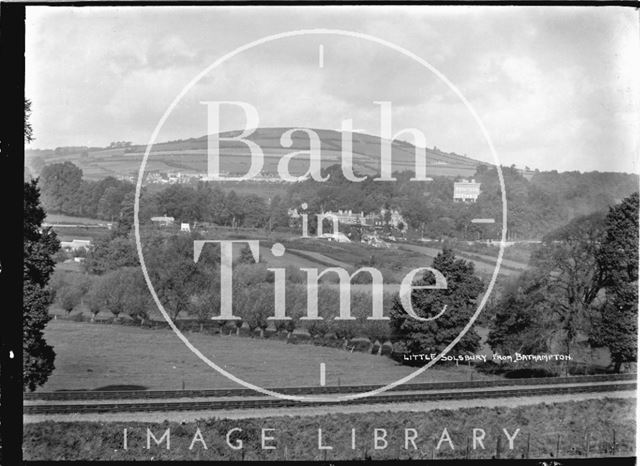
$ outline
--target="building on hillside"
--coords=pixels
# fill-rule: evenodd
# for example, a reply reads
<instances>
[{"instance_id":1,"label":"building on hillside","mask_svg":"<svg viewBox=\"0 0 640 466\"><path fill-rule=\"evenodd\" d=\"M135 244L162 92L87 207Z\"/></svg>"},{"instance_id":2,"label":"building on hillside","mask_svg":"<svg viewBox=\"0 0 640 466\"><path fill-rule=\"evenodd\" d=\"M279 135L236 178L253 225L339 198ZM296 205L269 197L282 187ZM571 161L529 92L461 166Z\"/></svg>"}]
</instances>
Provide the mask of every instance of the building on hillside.
<instances>
[{"instance_id":1,"label":"building on hillside","mask_svg":"<svg viewBox=\"0 0 640 466\"><path fill-rule=\"evenodd\" d=\"M481 183L476 182L473 178L470 181L464 180L454 183L454 189L453 198L454 202L476 202L480 192Z\"/></svg>"},{"instance_id":2,"label":"building on hillside","mask_svg":"<svg viewBox=\"0 0 640 466\"><path fill-rule=\"evenodd\" d=\"M174 217L169 217L165 215L166 216L151 217L151 221L160 225L161 226L168 226L173 225L174 221L175 221Z\"/></svg>"},{"instance_id":3,"label":"building on hillside","mask_svg":"<svg viewBox=\"0 0 640 466\"><path fill-rule=\"evenodd\" d=\"M362 212L358 213L354 213L350 210L339 210L336 212L330 211L323 213L328 217L330 216L337 219L340 223L352 225L365 225L365 217Z\"/></svg>"},{"instance_id":4,"label":"building on hillside","mask_svg":"<svg viewBox=\"0 0 640 466\"><path fill-rule=\"evenodd\" d=\"M380 227L384 227L388 222L388 225L394 228L402 230L406 230L407 224L399 211L394 209L388 210L383 208L377 213L370 213L365 218L365 224L369 226Z\"/></svg>"},{"instance_id":5,"label":"building on hillside","mask_svg":"<svg viewBox=\"0 0 640 466\"><path fill-rule=\"evenodd\" d=\"M373 212L366 215L362 212L354 212L350 210L326 211L319 215L322 219L334 222L334 229L338 224L368 227L377 227L381 228L387 225L400 230L407 230L407 224L400 212L397 210L388 210L383 208L378 212ZM291 227L302 215L296 208L287 209Z\"/></svg>"},{"instance_id":6,"label":"building on hillside","mask_svg":"<svg viewBox=\"0 0 640 466\"><path fill-rule=\"evenodd\" d=\"M181 226L180 231L183 232L191 232L190 224L188 223L181 223Z\"/></svg>"},{"instance_id":7,"label":"building on hillside","mask_svg":"<svg viewBox=\"0 0 640 466\"><path fill-rule=\"evenodd\" d=\"M61 241L61 249L68 251L76 251L83 248L88 250L91 245L91 241L89 240L74 239L71 241Z\"/></svg>"}]
</instances>

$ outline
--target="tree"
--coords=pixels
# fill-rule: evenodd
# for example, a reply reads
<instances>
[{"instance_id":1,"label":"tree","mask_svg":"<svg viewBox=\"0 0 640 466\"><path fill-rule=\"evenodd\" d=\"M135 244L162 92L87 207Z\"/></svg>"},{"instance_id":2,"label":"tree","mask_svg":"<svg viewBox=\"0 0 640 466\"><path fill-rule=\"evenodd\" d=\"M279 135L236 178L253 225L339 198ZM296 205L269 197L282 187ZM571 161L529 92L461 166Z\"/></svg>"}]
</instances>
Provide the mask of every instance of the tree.
<instances>
[{"instance_id":1,"label":"tree","mask_svg":"<svg viewBox=\"0 0 640 466\"><path fill-rule=\"evenodd\" d=\"M77 201L77 194L80 189L82 181L82 170L72 163L68 161L64 162L47 165L42 169L40 177L40 183L42 194L42 201L43 205L47 211L56 212L65 212L73 209Z\"/></svg>"},{"instance_id":2,"label":"tree","mask_svg":"<svg viewBox=\"0 0 640 466\"><path fill-rule=\"evenodd\" d=\"M98 202L97 215L98 217L106 220L112 220L118 217L121 209L121 205L123 201L124 195L118 187L108 187Z\"/></svg>"},{"instance_id":3,"label":"tree","mask_svg":"<svg viewBox=\"0 0 640 466\"><path fill-rule=\"evenodd\" d=\"M30 142L34 139L33 136L32 126L30 122L31 110L31 102L29 99L25 99L24 104L24 138L26 142Z\"/></svg>"},{"instance_id":4,"label":"tree","mask_svg":"<svg viewBox=\"0 0 640 466\"><path fill-rule=\"evenodd\" d=\"M240 207L242 214L242 225L246 227L255 228L265 225L268 214L268 208L263 198L256 195L247 195L242 198Z\"/></svg>"},{"instance_id":5,"label":"tree","mask_svg":"<svg viewBox=\"0 0 640 466\"><path fill-rule=\"evenodd\" d=\"M278 228L285 228L289 226L289 221L288 210L286 205L279 195L275 195L271 201L269 207L269 216L268 223L269 231Z\"/></svg>"},{"instance_id":6,"label":"tree","mask_svg":"<svg viewBox=\"0 0 640 466\"><path fill-rule=\"evenodd\" d=\"M189 187L178 184L173 184L159 192L156 196L157 205L161 213L171 216L186 222L201 220L200 215L200 208L198 204L198 196L195 190Z\"/></svg>"},{"instance_id":7,"label":"tree","mask_svg":"<svg viewBox=\"0 0 640 466\"><path fill-rule=\"evenodd\" d=\"M23 298L23 385L24 389L33 391L38 386L44 384L54 369L55 352L51 346L46 343L43 335L43 331L47 323L51 318L48 313L48 308L51 302L51 294L47 288L47 284L54 269L55 263L52 257L59 249L59 242L55 234L50 227L42 228L42 223L45 217L45 213L39 201L40 194L36 180L24 183L24 224L23 231L24 235Z\"/></svg>"},{"instance_id":8,"label":"tree","mask_svg":"<svg viewBox=\"0 0 640 466\"><path fill-rule=\"evenodd\" d=\"M141 272L138 267L123 267L112 271L96 278L90 289L87 297L88 305L94 316L103 309L112 313L116 319L122 314L126 313L135 319L143 322L146 320L150 298Z\"/></svg>"},{"instance_id":9,"label":"tree","mask_svg":"<svg viewBox=\"0 0 640 466\"><path fill-rule=\"evenodd\" d=\"M603 237L603 216L600 212L575 219L565 226L545 236L540 247L532 255L530 264L541 278L541 285L548 305L548 311L554 315L556 324L550 327L558 330L558 337L563 343L566 353L570 354L572 346L580 332L586 329L591 309L602 283L602 274L596 260L596 254Z\"/></svg>"},{"instance_id":10,"label":"tree","mask_svg":"<svg viewBox=\"0 0 640 466\"><path fill-rule=\"evenodd\" d=\"M149 310L154 305L142 272L140 267L125 267L119 270L121 275L122 297L124 312L129 315L132 319L144 324L149 317Z\"/></svg>"},{"instance_id":11,"label":"tree","mask_svg":"<svg viewBox=\"0 0 640 466\"><path fill-rule=\"evenodd\" d=\"M189 315L195 316L200 324L200 331L202 332L204 327L204 323L210 320L212 317L220 314L220 305L221 305L219 289L219 283L216 283L207 289L197 294L192 295L189 299L189 304L188 311Z\"/></svg>"},{"instance_id":12,"label":"tree","mask_svg":"<svg viewBox=\"0 0 640 466\"><path fill-rule=\"evenodd\" d=\"M67 284L58 291L56 295L56 299L60 307L68 314L80 304L82 296L80 288L73 284Z\"/></svg>"},{"instance_id":13,"label":"tree","mask_svg":"<svg viewBox=\"0 0 640 466\"><path fill-rule=\"evenodd\" d=\"M97 315L102 309L102 305L99 294L100 287L99 283L102 277L96 277L92 280L91 285L85 298L85 302L92 316L91 318L91 322L94 322Z\"/></svg>"},{"instance_id":14,"label":"tree","mask_svg":"<svg viewBox=\"0 0 640 466\"><path fill-rule=\"evenodd\" d=\"M446 248L434 258L432 267L444 275L447 281L447 288L435 290L413 290L412 295L413 307L417 315L424 318L436 316L446 304L447 308L444 314L437 319L425 322L419 321L409 316L396 295L390 316L391 336L399 353L413 353L440 352L454 340L468 322L474 311L476 299L483 289L483 282L475 274L474 263L460 259L456 259L451 249ZM456 346L457 351L473 351L477 349L481 337L473 330L469 330ZM415 285L435 285L435 278L431 272L427 272Z\"/></svg>"},{"instance_id":15,"label":"tree","mask_svg":"<svg viewBox=\"0 0 640 466\"><path fill-rule=\"evenodd\" d=\"M119 237L112 238L102 237L96 239L93 246L89 251L85 260L85 269L92 274L102 274L122 267L139 266L139 261L135 245L133 241L127 238Z\"/></svg>"},{"instance_id":16,"label":"tree","mask_svg":"<svg viewBox=\"0 0 640 466\"><path fill-rule=\"evenodd\" d=\"M615 371L620 372L622 363L636 361L637 357L638 282L638 233L639 197L637 191L617 206L611 208L605 220L605 235L596 257L597 263L601 271L601 283L605 291L605 302L595 320L590 337L593 344L608 346Z\"/></svg>"},{"instance_id":17,"label":"tree","mask_svg":"<svg viewBox=\"0 0 640 466\"><path fill-rule=\"evenodd\" d=\"M152 238L143 242L146 248L145 259L150 278L160 300L174 320L178 317L181 312L189 312L191 297L199 295L209 288L215 279L219 269L219 254L212 245L205 247L197 263L193 259L193 240L201 238L197 233L190 236L176 235L166 238Z\"/></svg>"},{"instance_id":18,"label":"tree","mask_svg":"<svg viewBox=\"0 0 640 466\"><path fill-rule=\"evenodd\" d=\"M133 227L134 221L134 214L135 192L132 191L127 193L123 198L120 207L117 223L115 230L115 235L126 237Z\"/></svg>"},{"instance_id":19,"label":"tree","mask_svg":"<svg viewBox=\"0 0 640 466\"><path fill-rule=\"evenodd\" d=\"M55 351L45 341L43 331L47 323L51 318L47 312L52 299L47 285L55 266L53 255L59 250L60 245L55 233L50 227L42 228L42 223L46 215L40 201L40 191L36 180L31 180L24 183L23 200L23 211L24 215L23 228L23 361L23 389L33 391L36 387L44 384L54 369ZM29 100L25 100L24 140L28 142L34 140L29 118L32 104Z\"/></svg>"},{"instance_id":20,"label":"tree","mask_svg":"<svg viewBox=\"0 0 640 466\"><path fill-rule=\"evenodd\" d=\"M550 317L552 313L549 308L543 277L530 270L522 273L519 277L508 284L494 308L495 316L491 322L490 329L487 342L493 350L505 354L512 354L516 352L531 354L546 352L550 349L555 326Z\"/></svg>"},{"instance_id":21,"label":"tree","mask_svg":"<svg viewBox=\"0 0 640 466\"><path fill-rule=\"evenodd\" d=\"M265 283L260 283L252 286L247 292L247 298L244 307L239 310L243 321L247 323L251 331L257 328L260 328L260 336L264 338L264 332L268 325L268 317L274 316L274 294L272 285Z\"/></svg>"},{"instance_id":22,"label":"tree","mask_svg":"<svg viewBox=\"0 0 640 466\"><path fill-rule=\"evenodd\" d=\"M228 225L235 228L241 223L243 215L242 212L242 204L241 200L234 190L231 190L225 197L224 203L225 209L223 216L223 224Z\"/></svg>"}]
</instances>

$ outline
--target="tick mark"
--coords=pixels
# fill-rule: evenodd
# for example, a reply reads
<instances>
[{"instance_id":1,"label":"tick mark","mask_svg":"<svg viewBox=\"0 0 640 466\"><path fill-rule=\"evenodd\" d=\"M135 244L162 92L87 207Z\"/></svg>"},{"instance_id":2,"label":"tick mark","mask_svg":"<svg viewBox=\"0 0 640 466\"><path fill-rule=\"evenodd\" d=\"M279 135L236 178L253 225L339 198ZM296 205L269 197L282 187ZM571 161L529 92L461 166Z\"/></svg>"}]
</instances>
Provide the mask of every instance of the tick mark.
<instances>
[{"instance_id":1,"label":"tick mark","mask_svg":"<svg viewBox=\"0 0 640 466\"><path fill-rule=\"evenodd\" d=\"M325 377L326 368L325 363L320 363L320 386L325 386L326 382Z\"/></svg>"},{"instance_id":2,"label":"tick mark","mask_svg":"<svg viewBox=\"0 0 640 466\"><path fill-rule=\"evenodd\" d=\"M321 44L319 46L319 68L323 68L324 66L324 46L325 45Z\"/></svg>"}]
</instances>

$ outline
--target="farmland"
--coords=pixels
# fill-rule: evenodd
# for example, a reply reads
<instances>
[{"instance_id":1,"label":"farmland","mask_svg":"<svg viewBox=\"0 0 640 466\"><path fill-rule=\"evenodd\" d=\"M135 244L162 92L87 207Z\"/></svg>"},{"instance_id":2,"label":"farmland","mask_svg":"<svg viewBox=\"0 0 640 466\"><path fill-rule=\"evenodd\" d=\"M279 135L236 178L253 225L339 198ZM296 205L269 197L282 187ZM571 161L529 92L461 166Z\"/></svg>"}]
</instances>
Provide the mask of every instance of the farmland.
<instances>
[{"instance_id":1,"label":"farmland","mask_svg":"<svg viewBox=\"0 0 640 466\"><path fill-rule=\"evenodd\" d=\"M99 179L108 176L130 176L138 172L146 146L133 145L126 148L78 148L74 151L27 151L27 165L32 157L46 158L46 163L70 161L81 167L87 179ZM147 163L147 171L174 172L206 174L207 136L196 138L155 144ZM265 157L263 174L271 175L276 172L278 160L285 154L295 150L307 150L309 144L307 136L294 132L291 148L284 149L280 144L280 136L290 128L258 128L249 138L263 149ZM436 149L427 149L428 171L431 176L472 176L480 162L458 154L442 152ZM353 147L354 161L363 173L371 173L379 171L381 139L367 134L353 133ZM221 169L229 173L245 173L250 162L245 144L223 140L220 144L221 152ZM339 162L341 155L341 133L333 130L315 130L320 137L323 166L328 166ZM394 141L392 145L393 169L400 171L413 168L414 148L411 144L401 141ZM308 162L301 156L291 161L292 174L300 174L306 171ZM238 131L223 133L221 137L238 135Z\"/></svg>"},{"instance_id":2,"label":"farmland","mask_svg":"<svg viewBox=\"0 0 640 466\"><path fill-rule=\"evenodd\" d=\"M192 424L165 422L161 424L133 422L48 422L25 424L23 449L27 460L147 460L151 459L234 460L295 460L400 459L490 458L499 454L501 458L558 458L615 455L635 455L635 399L604 399L514 407L468 408L453 410L438 409L427 412L377 412L312 416L288 416L240 420L202 419ZM157 438L170 428L171 449L151 444L151 449L146 449L146 431L148 427ZM225 441L226 434L233 428L242 429L243 449L233 451ZM467 447L474 428L482 428L486 434L485 441L475 449ZM374 429L386 429L387 448L374 449ZM274 449L261 449L261 431L264 427L275 430L269 431ZM207 449L199 442L190 448L196 429L200 429ZM416 434L415 445L405 443L406 429L414 429ZM323 444L333 446L332 450L318 450L318 429L322 430ZM512 435L519 429L510 450L503 428ZM445 427L451 439L436 448ZM128 450L123 450L123 430L128 430ZM351 442L353 427L356 431L354 449Z\"/></svg>"}]
</instances>

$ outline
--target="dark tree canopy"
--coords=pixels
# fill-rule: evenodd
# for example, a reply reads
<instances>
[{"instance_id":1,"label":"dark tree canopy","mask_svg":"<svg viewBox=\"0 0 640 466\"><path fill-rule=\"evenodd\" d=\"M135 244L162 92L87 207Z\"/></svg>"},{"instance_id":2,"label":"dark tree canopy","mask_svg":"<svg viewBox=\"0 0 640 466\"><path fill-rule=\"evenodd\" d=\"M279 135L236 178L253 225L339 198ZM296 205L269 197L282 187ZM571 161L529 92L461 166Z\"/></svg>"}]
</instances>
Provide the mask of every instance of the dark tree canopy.
<instances>
[{"instance_id":1,"label":"dark tree canopy","mask_svg":"<svg viewBox=\"0 0 640 466\"><path fill-rule=\"evenodd\" d=\"M39 192L36 180L24 183L24 231L23 304L23 385L25 390L34 390L38 386L44 384L53 370L55 354L52 347L45 342L43 335L43 331L50 318L48 314L48 308L51 302L51 295L47 288L48 281L54 269L55 264L52 256L59 250L59 243L54 232L49 228L41 228L45 213L39 201Z\"/></svg>"},{"instance_id":2,"label":"dark tree canopy","mask_svg":"<svg viewBox=\"0 0 640 466\"><path fill-rule=\"evenodd\" d=\"M610 208L608 214L598 213L579 217L545 236L541 245L532 255L529 269L508 287L495 307L496 314L492 322L489 343L493 348L505 351L546 351L559 349L553 343L561 343L569 354L579 336L588 336L592 346L605 346L609 348L615 370L619 371L622 363L637 360L638 243L638 193L634 193L619 204Z\"/></svg>"},{"instance_id":3,"label":"dark tree canopy","mask_svg":"<svg viewBox=\"0 0 640 466\"><path fill-rule=\"evenodd\" d=\"M412 294L413 307L417 315L424 318L436 316L446 304L447 311L437 319L426 322L421 322L409 316L398 299L394 300L390 321L392 336L399 353L419 353L440 352L453 341L469 321L475 310L476 300L483 290L484 284L475 274L474 263L456 258L450 249L444 249L433 261L432 267L442 273L447 281L447 290L414 290ZM452 351L459 352L469 352L477 349L480 339L477 333L471 328ZM432 272L428 272L414 285L431 285L435 283Z\"/></svg>"},{"instance_id":4,"label":"dark tree canopy","mask_svg":"<svg viewBox=\"0 0 640 466\"><path fill-rule=\"evenodd\" d=\"M506 286L501 298L494 307L495 314L488 337L487 343L494 349L503 354L512 354L516 352L531 354L549 351L552 335L550 331L556 328L550 320L550 304L547 299L544 278L536 271L530 270L525 272Z\"/></svg>"},{"instance_id":5,"label":"dark tree canopy","mask_svg":"<svg viewBox=\"0 0 640 466\"><path fill-rule=\"evenodd\" d=\"M619 371L622 363L637 361L638 282L639 197L637 192L610 209L605 221L606 231L604 239L596 256L601 275L601 283L605 290L606 300L595 320L591 337L593 342L608 347L615 366L615 371Z\"/></svg>"}]
</instances>

